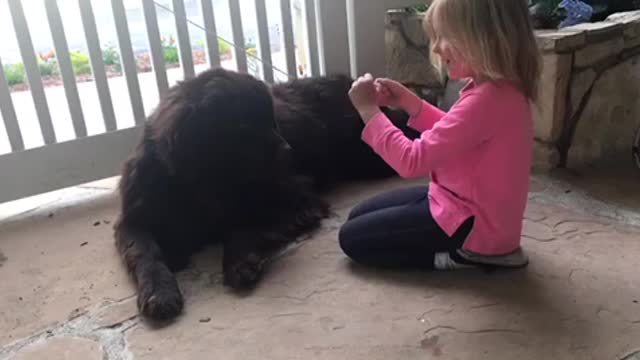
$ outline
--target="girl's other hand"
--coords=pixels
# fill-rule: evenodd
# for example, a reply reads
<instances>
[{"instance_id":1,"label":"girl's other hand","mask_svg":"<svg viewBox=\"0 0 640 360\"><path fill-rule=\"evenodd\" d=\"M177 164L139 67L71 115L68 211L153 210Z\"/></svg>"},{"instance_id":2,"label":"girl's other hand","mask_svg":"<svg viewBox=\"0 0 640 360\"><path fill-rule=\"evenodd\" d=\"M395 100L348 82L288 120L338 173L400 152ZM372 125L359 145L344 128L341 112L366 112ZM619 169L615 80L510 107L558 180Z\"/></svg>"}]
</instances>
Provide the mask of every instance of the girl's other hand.
<instances>
[{"instance_id":1,"label":"girl's other hand","mask_svg":"<svg viewBox=\"0 0 640 360\"><path fill-rule=\"evenodd\" d=\"M365 123L369 121L372 117L380 111L376 101L377 93L372 75L368 73L353 82L352 86L349 92L349 96L353 105L360 114Z\"/></svg>"},{"instance_id":2,"label":"girl's other hand","mask_svg":"<svg viewBox=\"0 0 640 360\"><path fill-rule=\"evenodd\" d=\"M422 100L410 90L400 83L391 79L379 78L374 81L376 92L376 101L379 106L388 106L402 109L412 116L418 115L422 106Z\"/></svg>"}]
</instances>

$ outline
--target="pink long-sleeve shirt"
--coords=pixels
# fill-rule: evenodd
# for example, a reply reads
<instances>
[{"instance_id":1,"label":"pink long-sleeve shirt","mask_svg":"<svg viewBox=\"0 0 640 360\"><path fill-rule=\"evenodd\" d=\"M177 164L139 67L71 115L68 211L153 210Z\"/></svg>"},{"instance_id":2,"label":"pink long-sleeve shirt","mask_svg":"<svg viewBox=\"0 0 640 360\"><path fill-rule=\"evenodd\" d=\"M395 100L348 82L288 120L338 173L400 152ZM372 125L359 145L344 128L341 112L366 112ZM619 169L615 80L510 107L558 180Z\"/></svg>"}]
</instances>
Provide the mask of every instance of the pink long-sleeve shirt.
<instances>
[{"instance_id":1,"label":"pink long-sleeve shirt","mask_svg":"<svg viewBox=\"0 0 640 360\"><path fill-rule=\"evenodd\" d=\"M409 120L409 126L421 132L421 138L411 141L381 113L376 114L365 126L361 137L401 176L407 178L430 177L429 197L431 214L447 235L452 236L463 222L471 216L475 217L473 229L464 244L463 249L485 255L500 255L514 252L520 245L523 218L527 200L534 134L532 116L529 101L515 86L506 82L471 82L461 90L458 102L446 113L424 101L421 112Z\"/></svg>"}]
</instances>

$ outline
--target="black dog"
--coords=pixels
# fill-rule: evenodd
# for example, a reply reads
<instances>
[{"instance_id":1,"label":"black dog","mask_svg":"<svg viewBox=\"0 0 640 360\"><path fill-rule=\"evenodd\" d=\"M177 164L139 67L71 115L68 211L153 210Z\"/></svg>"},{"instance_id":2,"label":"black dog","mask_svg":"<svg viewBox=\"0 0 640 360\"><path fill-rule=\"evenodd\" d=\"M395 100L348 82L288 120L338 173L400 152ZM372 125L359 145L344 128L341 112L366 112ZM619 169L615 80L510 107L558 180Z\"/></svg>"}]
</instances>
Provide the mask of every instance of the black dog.
<instances>
[{"instance_id":1,"label":"black dog","mask_svg":"<svg viewBox=\"0 0 640 360\"><path fill-rule=\"evenodd\" d=\"M140 143L124 167L120 184L121 214L115 226L116 245L137 286L139 311L153 320L166 320L177 316L183 308L183 298L173 273L186 267L192 254L208 244L223 242L223 268L225 284L236 289L249 288L257 283L270 256L305 232L315 229L328 214L328 206L319 196L319 192L349 179L386 177L395 173L359 138L364 125L346 95L352 80L342 76L292 81L272 88L250 76L221 69L212 69L173 87L148 120ZM407 114L385 110L410 137L417 134L406 128Z\"/></svg>"}]
</instances>

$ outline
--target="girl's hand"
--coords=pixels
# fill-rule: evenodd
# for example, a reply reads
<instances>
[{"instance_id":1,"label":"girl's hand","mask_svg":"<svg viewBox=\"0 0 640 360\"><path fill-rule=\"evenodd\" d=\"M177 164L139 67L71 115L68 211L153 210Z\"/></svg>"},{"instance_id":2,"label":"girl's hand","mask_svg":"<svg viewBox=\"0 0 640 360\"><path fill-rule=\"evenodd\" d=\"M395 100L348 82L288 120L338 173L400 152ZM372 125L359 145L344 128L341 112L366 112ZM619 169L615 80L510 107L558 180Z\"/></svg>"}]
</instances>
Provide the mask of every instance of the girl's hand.
<instances>
[{"instance_id":1,"label":"girl's hand","mask_svg":"<svg viewBox=\"0 0 640 360\"><path fill-rule=\"evenodd\" d=\"M376 89L376 101L379 106L388 106L402 109L412 116L416 115L420 112L422 105L422 100L410 90L400 83L390 79L380 78L373 81Z\"/></svg>"},{"instance_id":2,"label":"girl's hand","mask_svg":"<svg viewBox=\"0 0 640 360\"><path fill-rule=\"evenodd\" d=\"M380 111L379 107L376 100L376 89L372 75L368 73L353 82L352 86L349 92L349 96L352 103L359 113L365 123L366 123L375 115Z\"/></svg>"}]
</instances>

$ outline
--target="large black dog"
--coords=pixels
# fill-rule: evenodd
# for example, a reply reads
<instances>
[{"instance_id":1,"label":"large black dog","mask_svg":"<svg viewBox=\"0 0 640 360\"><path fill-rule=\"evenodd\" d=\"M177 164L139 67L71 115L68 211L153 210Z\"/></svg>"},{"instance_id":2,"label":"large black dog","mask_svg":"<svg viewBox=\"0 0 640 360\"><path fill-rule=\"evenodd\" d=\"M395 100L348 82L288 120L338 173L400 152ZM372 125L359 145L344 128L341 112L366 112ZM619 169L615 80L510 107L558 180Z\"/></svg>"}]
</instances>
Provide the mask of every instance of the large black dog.
<instances>
[{"instance_id":1,"label":"large black dog","mask_svg":"<svg viewBox=\"0 0 640 360\"><path fill-rule=\"evenodd\" d=\"M172 87L145 124L143 137L129 160L125 163L120 184L121 214L115 226L116 245L137 286L139 311L152 320L166 320L177 316L183 308L183 298L173 273L186 267L192 254L208 244L223 243L223 271L225 284L236 289L249 288L257 283L270 256L302 234L318 227L322 219L328 215L328 206L319 196L320 192L347 180L390 176L395 172L360 139L363 123L347 97L352 79L345 76L323 77L292 81L270 87L251 76L221 69L212 69ZM384 109L397 125L411 138L418 135L406 127L407 114Z\"/></svg>"}]
</instances>

